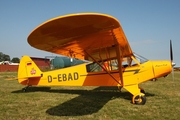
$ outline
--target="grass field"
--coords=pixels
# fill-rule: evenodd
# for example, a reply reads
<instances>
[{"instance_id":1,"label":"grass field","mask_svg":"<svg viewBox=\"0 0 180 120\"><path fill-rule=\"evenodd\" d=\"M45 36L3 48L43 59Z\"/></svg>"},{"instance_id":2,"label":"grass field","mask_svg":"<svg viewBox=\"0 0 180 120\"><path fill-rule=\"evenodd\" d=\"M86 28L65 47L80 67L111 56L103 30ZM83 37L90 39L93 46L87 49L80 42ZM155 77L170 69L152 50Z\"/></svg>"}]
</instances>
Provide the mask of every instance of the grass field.
<instances>
[{"instance_id":1,"label":"grass field","mask_svg":"<svg viewBox=\"0 0 180 120\"><path fill-rule=\"evenodd\" d=\"M140 86L145 89L147 101L145 105L137 105L131 104L131 94L124 90L120 93L117 88L111 87L64 87L33 87L29 88L28 92L23 93L21 89L25 86L18 84L18 81L11 81L5 80L6 78L15 77L17 73L0 73L0 120L57 120L61 119L70 120L119 120L137 120L176 120L180 119L180 72L175 72L175 79L173 83L171 74L168 77L159 79L155 82L151 81L141 84Z\"/></svg>"}]
</instances>

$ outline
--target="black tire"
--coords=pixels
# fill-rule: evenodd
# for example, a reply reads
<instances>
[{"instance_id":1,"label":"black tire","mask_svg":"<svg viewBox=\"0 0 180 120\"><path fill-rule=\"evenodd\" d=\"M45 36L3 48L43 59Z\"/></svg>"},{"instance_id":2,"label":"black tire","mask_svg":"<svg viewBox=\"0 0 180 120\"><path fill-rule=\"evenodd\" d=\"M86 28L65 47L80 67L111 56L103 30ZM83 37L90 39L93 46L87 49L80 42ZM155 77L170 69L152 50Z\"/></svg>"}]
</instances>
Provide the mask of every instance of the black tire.
<instances>
[{"instance_id":1,"label":"black tire","mask_svg":"<svg viewBox=\"0 0 180 120\"><path fill-rule=\"evenodd\" d=\"M144 105L146 102L146 97L145 96L137 95L134 99L134 103L138 105Z\"/></svg>"}]
</instances>

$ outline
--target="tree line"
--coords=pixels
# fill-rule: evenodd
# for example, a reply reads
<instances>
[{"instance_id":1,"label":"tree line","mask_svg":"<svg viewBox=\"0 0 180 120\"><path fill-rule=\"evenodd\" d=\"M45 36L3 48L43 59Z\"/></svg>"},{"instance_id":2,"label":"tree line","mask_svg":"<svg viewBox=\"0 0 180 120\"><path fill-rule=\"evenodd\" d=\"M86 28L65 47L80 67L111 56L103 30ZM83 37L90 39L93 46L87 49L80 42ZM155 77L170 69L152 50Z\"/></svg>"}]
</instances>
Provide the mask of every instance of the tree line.
<instances>
[{"instance_id":1,"label":"tree line","mask_svg":"<svg viewBox=\"0 0 180 120\"><path fill-rule=\"evenodd\" d=\"M10 56L1 52L0 53L0 62L5 61L10 61L14 63L19 63L20 61L21 60L17 57L13 57L15 58L10 59Z\"/></svg>"}]
</instances>

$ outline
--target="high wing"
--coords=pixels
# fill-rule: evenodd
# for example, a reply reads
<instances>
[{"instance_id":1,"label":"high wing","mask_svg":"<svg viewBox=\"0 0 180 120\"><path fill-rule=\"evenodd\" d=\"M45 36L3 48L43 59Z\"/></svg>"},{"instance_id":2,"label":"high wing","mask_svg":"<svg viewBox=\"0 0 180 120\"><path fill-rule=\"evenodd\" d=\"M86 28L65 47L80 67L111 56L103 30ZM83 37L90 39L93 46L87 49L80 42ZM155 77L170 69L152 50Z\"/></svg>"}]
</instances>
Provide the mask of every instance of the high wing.
<instances>
[{"instance_id":1,"label":"high wing","mask_svg":"<svg viewBox=\"0 0 180 120\"><path fill-rule=\"evenodd\" d=\"M92 60L92 58L97 61L104 60L108 58L121 58L125 56L129 56L133 54L126 37L120 24L117 19L111 16L105 14L93 13L81 13L79 14L73 14L57 17L49 20L43 23L33 30L28 37L28 42L31 46L36 48L42 50L58 54L76 58L83 60Z\"/></svg>"}]
</instances>

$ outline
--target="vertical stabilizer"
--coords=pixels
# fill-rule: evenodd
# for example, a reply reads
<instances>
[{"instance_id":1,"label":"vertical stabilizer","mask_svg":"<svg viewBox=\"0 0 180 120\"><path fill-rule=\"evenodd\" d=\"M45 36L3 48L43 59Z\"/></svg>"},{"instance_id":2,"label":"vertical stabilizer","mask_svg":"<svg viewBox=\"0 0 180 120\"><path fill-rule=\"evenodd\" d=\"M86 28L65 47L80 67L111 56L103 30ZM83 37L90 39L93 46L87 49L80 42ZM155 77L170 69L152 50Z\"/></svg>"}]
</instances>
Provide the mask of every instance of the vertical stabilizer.
<instances>
[{"instance_id":1,"label":"vertical stabilizer","mask_svg":"<svg viewBox=\"0 0 180 120\"><path fill-rule=\"evenodd\" d=\"M27 84L27 80L29 80L31 78L40 78L42 76L42 72L34 62L29 56L23 56L21 59L18 70L18 79L19 83L23 84Z\"/></svg>"}]
</instances>

